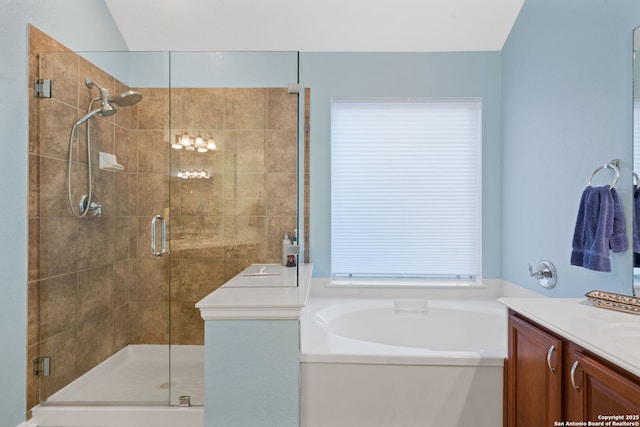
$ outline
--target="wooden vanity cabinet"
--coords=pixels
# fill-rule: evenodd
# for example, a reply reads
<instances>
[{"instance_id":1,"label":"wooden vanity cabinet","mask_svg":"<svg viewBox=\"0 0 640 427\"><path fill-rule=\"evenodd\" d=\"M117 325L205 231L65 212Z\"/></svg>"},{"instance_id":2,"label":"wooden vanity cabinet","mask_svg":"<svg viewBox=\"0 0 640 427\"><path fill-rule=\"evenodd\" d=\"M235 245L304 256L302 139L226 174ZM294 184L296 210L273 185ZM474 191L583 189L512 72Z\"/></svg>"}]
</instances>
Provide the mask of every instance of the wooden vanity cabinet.
<instances>
[{"instance_id":1,"label":"wooden vanity cabinet","mask_svg":"<svg viewBox=\"0 0 640 427\"><path fill-rule=\"evenodd\" d=\"M631 377L620 370L590 355L577 345L570 342L565 361L565 371L568 375L568 381L565 381L565 419L570 420L599 421L598 415L614 415L629 416L629 419L622 419L622 421L640 421L636 416L640 418L640 383L638 379Z\"/></svg>"},{"instance_id":2,"label":"wooden vanity cabinet","mask_svg":"<svg viewBox=\"0 0 640 427\"><path fill-rule=\"evenodd\" d=\"M504 425L508 427L561 426L567 421L598 422L606 421L600 416L621 416L620 421L640 422L640 379L569 341L564 339L509 310L508 326L509 334L508 358L505 365L505 416Z\"/></svg>"},{"instance_id":3,"label":"wooden vanity cabinet","mask_svg":"<svg viewBox=\"0 0 640 427\"><path fill-rule=\"evenodd\" d=\"M508 335L509 339L508 356L506 368L506 427L530 427L553 426L554 422L561 419L562 411L562 382L563 366L562 362L563 344L561 340L514 315L510 312L508 322Z\"/></svg>"}]
</instances>

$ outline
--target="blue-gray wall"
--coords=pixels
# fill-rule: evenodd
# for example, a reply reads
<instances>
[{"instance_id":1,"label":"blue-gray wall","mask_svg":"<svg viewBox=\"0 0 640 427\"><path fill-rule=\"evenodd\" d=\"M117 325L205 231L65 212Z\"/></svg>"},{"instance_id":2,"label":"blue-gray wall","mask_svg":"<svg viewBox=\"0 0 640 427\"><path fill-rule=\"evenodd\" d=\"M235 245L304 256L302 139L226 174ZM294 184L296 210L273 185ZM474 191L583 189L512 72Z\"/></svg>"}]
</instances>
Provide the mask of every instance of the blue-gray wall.
<instances>
[{"instance_id":1,"label":"blue-gray wall","mask_svg":"<svg viewBox=\"0 0 640 427\"><path fill-rule=\"evenodd\" d=\"M590 174L598 165L617 157L623 160L623 174L619 186L629 220L631 137L631 31L640 21L640 3L635 0L526 0L503 52L481 53L395 54L301 53L301 83L312 88L312 171L311 256L317 267L316 275L329 274L329 99L333 96L480 96L484 99L483 196L484 277L498 277L539 290L538 284L527 276L527 264L548 258L558 266L559 282L552 296L577 296L596 288L628 293L631 286L631 253L613 257L613 273L596 273L568 265L572 234L580 194ZM3 338L0 355L3 376L0 387L0 427L14 427L24 419L26 319L27 242L27 145L28 127L27 104L27 23L34 25L74 50L127 50L103 0L12 1L0 0L0 56L0 86L5 102L0 103L0 123L5 143L0 146L0 235L4 238L0 248L0 334Z\"/></svg>"},{"instance_id":2,"label":"blue-gray wall","mask_svg":"<svg viewBox=\"0 0 640 427\"><path fill-rule=\"evenodd\" d=\"M209 320L205 322L205 341L206 345L205 364L205 426L228 427L295 427L299 425L300 387L299 323L297 319L243 320Z\"/></svg>"},{"instance_id":3,"label":"blue-gray wall","mask_svg":"<svg viewBox=\"0 0 640 427\"><path fill-rule=\"evenodd\" d=\"M127 48L103 0L58 0L54 2L42 0L0 0L0 56L2 64L0 68L0 91L4 100L0 105L0 128L3 134L3 142L0 146L0 233L2 239L0 246L0 334L2 341L0 348L0 363L2 375L0 383L0 427L15 427L25 419L26 404L25 375L26 370L27 266L27 155L28 125L27 70L27 23L32 24L74 50L92 49L105 50L122 50Z\"/></svg>"},{"instance_id":4,"label":"blue-gray wall","mask_svg":"<svg viewBox=\"0 0 640 427\"><path fill-rule=\"evenodd\" d=\"M632 268L631 251L612 256L612 273L596 272L570 265L571 243L581 194L592 172L599 166L615 158L622 160L621 177L617 189L622 199L629 232L631 219L632 91L632 29L640 23L640 2L633 0L526 0L503 50L503 104L502 277L507 280L540 291L544 290L528 276L527 265L549 258L558 268L558 283L555 289L542 293L559 297L578 297L595 288L623 293L631 292ZM594 179L594 186L609 183L609 175L603 173Z\"/></svg>"},{"instance_id":5,"label":"blue-gray wall","mask_svg":"<svg viewBox=\"0 0 640 427\"><path fill-rule=\"evenodd\" d=\"M483 174L482 178L483 204L483 276L497 279L501 273L501 153L501 52L467 52L463 53L300 53L300 81L302 86L311 88L310 104L311 118L311 179L310 256L314 266L314 276L321 277L330 275L330 98L338 97L481 97L483 101Z\"/></svg>"}]
</instances>

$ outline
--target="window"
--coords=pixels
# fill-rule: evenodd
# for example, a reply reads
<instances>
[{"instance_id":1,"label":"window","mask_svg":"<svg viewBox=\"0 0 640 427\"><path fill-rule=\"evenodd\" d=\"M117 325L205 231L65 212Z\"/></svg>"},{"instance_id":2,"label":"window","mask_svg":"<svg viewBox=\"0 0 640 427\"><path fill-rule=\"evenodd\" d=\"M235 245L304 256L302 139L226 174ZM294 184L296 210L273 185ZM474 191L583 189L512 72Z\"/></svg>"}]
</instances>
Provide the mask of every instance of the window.
<instances>
[{"instance_id":1,"label":"window","mask_svg":"<svg viewBox=\"0 0 640 427\"><path fill-rule=\"evenodd\" d=\"M481 99L345 99L339 98L331 101L331 266L333 279L395 278L438 279L477 279L481 272Z\"/></svg>"}]
</instances>

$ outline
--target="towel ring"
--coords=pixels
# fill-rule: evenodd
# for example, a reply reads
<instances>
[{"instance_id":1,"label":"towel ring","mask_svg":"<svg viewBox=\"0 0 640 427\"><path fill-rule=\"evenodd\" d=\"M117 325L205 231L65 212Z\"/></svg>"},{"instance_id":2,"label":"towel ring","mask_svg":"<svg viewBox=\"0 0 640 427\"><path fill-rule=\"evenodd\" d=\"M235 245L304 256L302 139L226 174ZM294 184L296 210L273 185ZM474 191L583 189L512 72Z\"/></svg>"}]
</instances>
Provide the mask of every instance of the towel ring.
<instances>
[{"instance_id":1,"label":"towel ring","mask_svg":"<svg viewBox=\"0 0 640 427\"><path fill-rule=\"evenodd\" d=\"M620 172L618 166L618 159L613 161L605 164L597 168L591 175L588 181L588 185L591 186L591 181L597 173L603 170L608 168L612 169L615 173L615 175L612 183L609 185L610 189L614 188L617 183L620 176Z\"/></svg>"},{"instance_id":2,"label":"towel ring","mask_svg":"<svg viewBox=\"0 0 640 427\"><path fill-rule=\"evenodd\" d=\"M634 183L633 182L634 190L634 191L640 189L640 179L639 175L635 172L632 172L633 179Z\"/></svg>"}]
</instances>

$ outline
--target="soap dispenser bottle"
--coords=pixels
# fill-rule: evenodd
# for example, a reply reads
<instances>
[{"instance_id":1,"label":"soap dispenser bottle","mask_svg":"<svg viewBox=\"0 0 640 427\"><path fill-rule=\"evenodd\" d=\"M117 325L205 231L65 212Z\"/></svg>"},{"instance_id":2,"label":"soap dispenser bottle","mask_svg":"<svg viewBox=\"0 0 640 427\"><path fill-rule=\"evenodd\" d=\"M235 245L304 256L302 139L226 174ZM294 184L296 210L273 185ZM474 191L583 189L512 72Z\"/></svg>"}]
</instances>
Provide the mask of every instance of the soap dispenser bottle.
<instances>
[{"instance_id":1,"label":"soap dispenser bottle","mask_svg":"<svg viewBox=\"0 0 640 427\"><path fill-rule=\"evenodd\" d=\"M289 232L285 231L283 240L282 241L282 246L281 251L282 249L282 265L285 266L287 265L288 257L289 247L292 243L290 239L289 238L288 233Z\"/></svg>"}]
</instances>

